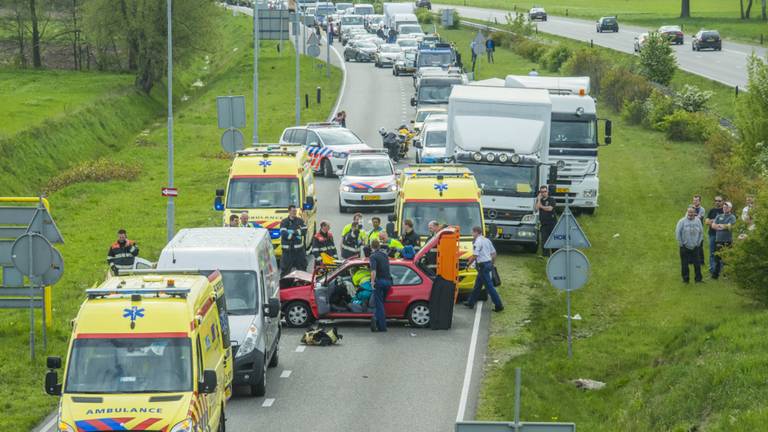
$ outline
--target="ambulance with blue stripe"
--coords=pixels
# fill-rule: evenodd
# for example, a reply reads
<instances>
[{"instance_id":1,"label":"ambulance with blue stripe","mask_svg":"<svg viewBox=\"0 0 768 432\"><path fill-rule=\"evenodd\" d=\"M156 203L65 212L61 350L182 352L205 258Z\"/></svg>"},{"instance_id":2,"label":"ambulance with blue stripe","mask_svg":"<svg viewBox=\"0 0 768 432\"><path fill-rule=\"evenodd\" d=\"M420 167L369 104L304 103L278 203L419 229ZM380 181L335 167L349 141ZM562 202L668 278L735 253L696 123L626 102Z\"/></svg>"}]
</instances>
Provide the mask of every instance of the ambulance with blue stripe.
<instances>
[{"instance_id":1,"label":"ambulance with blue stripe","mask_svg":"<svg viewBox=\"0 0 768 432\"><path fill-rule=\"evenodd\" d=\"M219 271L205 277L194 271L166 273L150 270L153 272L112 277L96 288L86 290L87 297L72 324L73 328L63 382L59 383L58 370L63 365L60 357L49 357L45 385L46 393L60 397L56 432L122 431L155 431L170 432L225 431L224 409L232 392L233 361L222 279Z\"/></svg>"}]
</instances>

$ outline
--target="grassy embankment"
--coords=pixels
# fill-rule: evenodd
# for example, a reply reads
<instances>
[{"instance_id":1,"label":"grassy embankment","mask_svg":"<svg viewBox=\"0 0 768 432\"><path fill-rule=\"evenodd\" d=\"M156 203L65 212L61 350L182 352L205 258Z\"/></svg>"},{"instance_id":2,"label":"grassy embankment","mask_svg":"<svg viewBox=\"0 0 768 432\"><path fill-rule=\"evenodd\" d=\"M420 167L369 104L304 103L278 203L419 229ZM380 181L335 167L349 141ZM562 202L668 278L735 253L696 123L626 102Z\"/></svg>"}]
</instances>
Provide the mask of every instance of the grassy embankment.
<instances>
[{"instance_id":1,"label":"grassy embankment","mask_svg":"<svg viewBox=\"0 0 768 432\"><path fill-rule=\"evenodd\" d=\"M725 38L751 43L759 43L761 34L768 38L768 29L765 22L760 20L760 1L754 1L750 20L740 20L739 1L701 0L691 2L691 18L680 19L680 1L670 0L626 0L622 1L602 0L585 1L581 0L547 0L525 1L503 0L442 0L436 3L510 10L527 11L534 6L543 6L550 15L565 16L567 11L569 17L592 19L610 15L618 16L620 23L632 24L654 29L664 25L678 24L683 26L687 37L702 28L717 28Z\"/></svg>"},{"instance_id":2,"label":"grassy embankment","mask_svg":"<svg viewBox=\"0 0 768 432\"><path fill-rule=\"evenodd\" d=\"M116 99L93 112L88 124L103 128L102 134L92 136L86 127L71 131L59 129L73 116L89 117L82 111L94 108L91 101L104 99L100 95L84 97L83 104L36 115L41 126L33 131L23 130L10 138L10 144L26 133L46 138L45 145L57 145L59 132L66 135L69 144L53 149L37 149L28 145L29 140L18 141L25 151L42 152L41 156L9 159L2 153L0 163L4 168L13 166L19 174L42 168L48 176L63 169L53 155L67 155L66 165L104 155L111 161L123 161L127 166L140 168L140 173L134 181L85 182L71 185L50 195L54 217L67 242L59 247L66 261L65 277L54 288L54 331L50 333L48 354L65 356L70 328L68 324L82 300L82 290L103 279L106 270L104 255L118 228L125 227L141 249L141 255L154 260L165 242L165 201L160 195L160 188L166 184L166 133L162 102L146 97L128 112L120 104L133 104L129 98ZM224 183L230 161L220 150L219 139L222 131L217 129L215 97L219 95L246 95L249 119L252 76L252 49L249 45L251 20L247 17L233 18L222 13L221 40L207 67L210 74L202 78L205 88L183 90L192 97L186 102L176 104L175 129L176 182L180 195L176 202L176 228L220 224L220 214L212 210L213 191ZM0 420L0 430L28 430L55 407L57 399L44 395L42 385L46 353L40 352L35 362L28 361L28 320L25 312L7 311L0 319L0 376L4 377L0 395L2 412L6 413ZM260 135L263 141L275 142L284 127L293 124L294 58L290 49L278 55L273 42L264 42L261 49L260 70ZM303 121L325 120L339 91L341 72L334 67L330 82L316 69L311 58L302 58L302 92L313 94L316 86L323 87L323 103L302 111ZM1 182L14 181L13 193L35 193L47 177L14 179L4 171ZM203 76L202 63L185 73L195 80ZM59 123L41 122L51 114L61 117ZM142 120L124 119L134 108ZM251 136L251 128L242 131L247 138ZM25 95L17 95L18 100L25 101ZM9 191L3 186L3 196ZM114 139L106 140L112 132Z\"/></svg>"},{"instance_id":3,"label":"grassy embankment","mask_svg":"<svg viewBox=\"0 0 768 432\"><path fill-rule=\"evenodd\" d=\"M510 306L505 313L493 316L487 369L478 415L480 419L511 419L513 412L514 367L523 367L522 418L528 421L575 421L581 431L744 431L760 429L768 418L763 402L768 397L762 329L768 322L768 314L738 295L730 280L706 281L703 285L682 285L673 230L692 194L702 193L708 206L714 191L708 189L713 175L701 143L668 142L662 134L626 124L604 106L599 115L614 119L614 144L601 149L601 205L595 216L579 218L594 247L585 251L593 267L588 285L573 294L573 312L584 319L574 322L574 358L566 358L565 296L552 288L545 278L545 260L531 257L503 257L500 262L504 281L502 295ZM498 49L495 64L481 63L481 78L527 72L534 65L506 49ZM577 390L570 380L587 377L608 383L604 390L591 392ZM475 30L441 31L442 35L467 48Z\"/></svg>"}]
</instances>

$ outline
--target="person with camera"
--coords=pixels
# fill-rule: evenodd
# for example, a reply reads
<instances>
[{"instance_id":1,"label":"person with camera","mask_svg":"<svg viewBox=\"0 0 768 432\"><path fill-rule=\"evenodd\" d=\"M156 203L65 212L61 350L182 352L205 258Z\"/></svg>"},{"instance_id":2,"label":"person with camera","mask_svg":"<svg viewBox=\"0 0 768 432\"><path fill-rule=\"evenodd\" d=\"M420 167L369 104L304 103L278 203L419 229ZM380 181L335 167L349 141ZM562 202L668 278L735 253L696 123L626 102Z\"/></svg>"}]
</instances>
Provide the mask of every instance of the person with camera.
<instances>
[{"instance_id":1,"label":"person with camera","mask_svg":"<svg viewBox=\"0 0 768 432\"><path fill-rule=\"evenodd\" d=\"M118 232L118 238L116 242L112 244L108 252L107 262L115 273L122 270L132 269L136 256L138 256L139 250L135 242L127 238L127 234L125 229L120 229Z\"/></svg>"},{"instance_id":2,"label":"person with camera","mask_svg":"<svg viewBox=\"0 0 768 432\"><path fill-rule=\"evenodd\" d=\"M555 227L557 221L557 217L555 211L556 201L549 195L549 191L547 185L543 185L539 188L539 192L537 197L536 208L539 212L540 232L540 242L542 250L542 256L547 257L551 254L551 250L544 247L545 244Z\"/></svg>"}]
</instances>

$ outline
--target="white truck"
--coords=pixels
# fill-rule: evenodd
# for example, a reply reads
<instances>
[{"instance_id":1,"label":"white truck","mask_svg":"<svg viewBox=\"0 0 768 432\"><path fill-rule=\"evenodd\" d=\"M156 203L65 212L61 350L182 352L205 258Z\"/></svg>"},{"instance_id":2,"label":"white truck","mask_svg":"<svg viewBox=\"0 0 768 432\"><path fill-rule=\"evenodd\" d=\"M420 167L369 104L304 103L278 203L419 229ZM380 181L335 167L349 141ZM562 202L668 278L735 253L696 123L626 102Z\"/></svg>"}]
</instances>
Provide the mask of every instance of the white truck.
<instances>
[{"instance_id":1,"label":"white truck","mask_svg":"<svg viewBox=\"0 0 768 432\"><path fill-rule=\"evenodd\" d=\"M384 21L384 25L388 28L396 28L395 23L395 16L399 14L414 14L415 9L415 5L412 3L384 3L383 6Z\"/></svg>"},{"instance_id":2,"label":"white truck","mask_svg":"<svg viewBox=\"0 0 768 432\"><path fill-rule=\"evenodd\" d=\"M498 242L522 245L528 252L535 252L538 247L537 213L535 206L539 187L554 179L555 171L549 164L548 156L552 110L552 104L549 91L540 89L506 88L466 85L455 85L449 99L446 153L473 172L482 190L482 203L486 226L490 238Z\"/></svg>"},{"instance_id":3,"label":"white truck","mask_svg":"<svg viewBox=\"0 0 768 432\"><path fill-rule=\"evenodd\" d=\"M552 103L552 127L550 136L549 153L550 162L558 166L556 187L553 195L559 206L564 206L567 200L570 206L584 213L593 214L598 205L599 189L599 173L598 150L600 143L598 137L598 120L595 101L590 95L590 77L538 77L508 75L504 81L504 86L510 88L536 88L549 90ZM612 124L610 120L605 120L605 136L604 141L606 145L611 143Z\"/></svg>"}]
</instances>

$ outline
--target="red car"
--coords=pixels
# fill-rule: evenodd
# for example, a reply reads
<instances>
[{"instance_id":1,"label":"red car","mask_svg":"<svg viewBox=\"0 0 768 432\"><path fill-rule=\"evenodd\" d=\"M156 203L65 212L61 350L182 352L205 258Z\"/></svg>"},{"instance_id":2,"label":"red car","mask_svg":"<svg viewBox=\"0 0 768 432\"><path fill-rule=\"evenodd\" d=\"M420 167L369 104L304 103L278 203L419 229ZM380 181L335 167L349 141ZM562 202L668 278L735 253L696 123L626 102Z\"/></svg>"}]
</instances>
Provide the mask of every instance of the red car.
<instances>
[{"instance_id":1,"label":"red car","mask_svg":"<svg viewBox=\"0 0 768 432\"><path fill-rule=\"evenodd\" d=\"M368 260L363 258L352 258L342 262L338 268L325 274L296 271L289 274L281 280L280 299L283 306L283 316L288 327L304 327L319 319L370 319L374 310L368 300L360 301L359 288L353 281L355 273L369 268ZM411 326L423 328L430 325L430 299L434 276L424 268L425 255L433 248L438 248L440 255L438 262L437 273L444 276L448 267L456 268L452 273L449 268L448 273L453 274L458 272L458 232L451 227L440 232L417 252L413 260L401 259L390 259L390 268L393 279L393 285L386 299L385 309L387 318L394 320L408 320ZM350 298L357 299L357 302L349 302ZM443 253L455 250L455 253ZM455 281L454 277L446 279Z\"/></svg>"}]
</instances>

